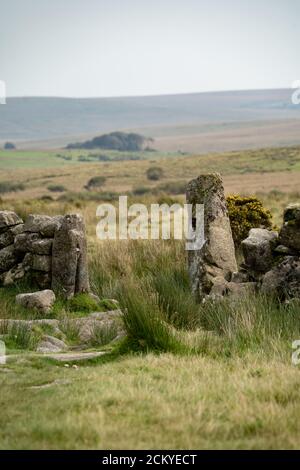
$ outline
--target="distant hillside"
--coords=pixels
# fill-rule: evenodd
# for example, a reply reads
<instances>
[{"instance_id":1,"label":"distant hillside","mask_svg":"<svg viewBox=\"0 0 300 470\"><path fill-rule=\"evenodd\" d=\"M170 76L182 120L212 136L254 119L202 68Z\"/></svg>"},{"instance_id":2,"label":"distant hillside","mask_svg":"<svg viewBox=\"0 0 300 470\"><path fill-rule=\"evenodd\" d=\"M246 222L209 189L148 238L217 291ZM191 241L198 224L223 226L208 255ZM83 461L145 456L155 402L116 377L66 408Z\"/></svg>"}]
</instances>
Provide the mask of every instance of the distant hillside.
<instances>
[{"instance_id":1,"label":"distant hillside","mask_svg":"<svg viewBox=\"0 0 300 470\"><path fill-rule=\"evenodd\" d=\"M232 149L300 144L300 106L292 105L290 89L278 90L240 91L141 97L81 99L57 98L7 98L7 105L0 105L0 144L9 141L17 144L17 148L45 148L62 147L72 142L82 142L101 134L116 131L128 131L154 137L156 147L169 151L181 150L195 152L228 150Z\"/></svg>"},{"instance_id":2,"label":"distant hillside","mask_svg":"<svg viewBox=\"0 0 300 470\"><path fill-rule=\"evenodd\" d=\"M141 135L135 133L113 132L111 133L102 135L81 143L72 143L67 145L66 149L97 149L97 148L113 150L124 151L141 151L143 150L148 139Z\"/></svg>"}]
</instances>

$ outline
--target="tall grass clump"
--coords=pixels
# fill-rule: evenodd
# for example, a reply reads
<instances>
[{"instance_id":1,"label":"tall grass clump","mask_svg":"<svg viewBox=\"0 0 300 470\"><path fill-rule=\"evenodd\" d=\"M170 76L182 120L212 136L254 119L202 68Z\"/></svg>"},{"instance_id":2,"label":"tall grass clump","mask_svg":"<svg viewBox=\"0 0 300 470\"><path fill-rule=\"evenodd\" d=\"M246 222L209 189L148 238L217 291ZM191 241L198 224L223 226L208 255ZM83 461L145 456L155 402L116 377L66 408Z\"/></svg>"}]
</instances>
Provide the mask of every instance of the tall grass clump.
<instances>
[{"instance_id":1,"label":"tall grass clump","mask_svg":"<svg viewBox=\"0 0 300 470\"><path fill-rule=\"evenodd\" d=\"M152 284L158 296L158 303L166 318L166 320L176 327L191 330L199 326L200 316L200 308L192 294L187 270L180 266L179 268L168 269L154 273L152 277Z\"/></svg>"},{"instance_id":2,"label":"tall grass clump","mask_svg":"<svg viewBox=\"0 0 300 470\"><path fill-rule=\"evenodd\" d=\"M266 352L283 347L282 346L290 348L293 340L298 338L300 334L300 302L293 302L286 304L281 304L274 298L259 293L255 296L245 296L238 298L225 298L221 300L207 302L200 307L200 323L205 330L214 331L222 338L224 345L232 351L240 353L246 350L252 349L259 349Z\"/></svg>"},{"instance_id":3,"label":"tall grass clump","mask_svg":"<svg viewBox=\"0 0 300 470\"><path fill-rule=\"evenodd\" d=\"M6 346L12 349L19 349L23 350L28 349L34 350L41 336L34 334L29 325L17 322L8 329L8 333L5 339Z\"/></svg>"},{"instance_id":4,"label":"tall grass clump","mask_svg":"<svg viewBox=\"0 0 300 470\"><path fill-rule=\"evenodd\" d=\"M107 345L109 343L116 338L118 334L118 330L117 326L113 321L111 324L103 325L102 326L100 322L95 321L95 322L92 329L92 333L90 341L91 346L95 347L99 347Z\"/></svg>"},{"instance_id":5,"label":"tall grass clump","mask_svg":"<svg viewBox=\"0 0 300 470\"><path fill-rule=\"evenodd\" d=\"M145 351L168 352L179 353L184 351L185 347L176 334L176 330L166 323L157 303L157 301L146 288L139 285L124 285L120 297L120 303L123 310L123 318L126 331L128 336L127 343L130 348L136 351Z\"/></svg>"}]
</instances>

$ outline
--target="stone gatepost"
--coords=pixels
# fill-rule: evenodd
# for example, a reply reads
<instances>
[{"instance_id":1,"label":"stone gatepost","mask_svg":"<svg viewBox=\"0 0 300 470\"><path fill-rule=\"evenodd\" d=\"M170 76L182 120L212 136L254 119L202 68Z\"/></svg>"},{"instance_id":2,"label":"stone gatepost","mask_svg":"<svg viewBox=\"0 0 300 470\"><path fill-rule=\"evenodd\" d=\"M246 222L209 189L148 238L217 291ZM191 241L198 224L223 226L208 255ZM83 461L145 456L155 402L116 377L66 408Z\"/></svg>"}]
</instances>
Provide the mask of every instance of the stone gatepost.
<instances>
[{"instance_id":1,"label":"stone gatepost","mask_svg":"<svg viewBox=\"0 0 300 470\"><path fill-rule=\"evenodd\" d=\"M55 232L54 237L52 251L52 287L53 291L60 294L67 299L73 297L76 293L90 292L87 261L87 249L85 229L85 225L82 217L77 214L73 214L64 216L61 225Z\"/></svg>"},{"instance_id":2,"label":"stone gatepost","mask_svg":"<svg viewBox=\"0 0 300 470\"><path fill-rule=\"evenodd\" d=\"M197 300L201 301L213 291L223 287L231 277L232 272L237 271L237 267L234 244L226 204L222 180L220 174L204 174L189 182L187 189L187 203L193 204L193 214L196 204L204 204L204 228L205 242L201 249L188 252L188 268L193 292L196 296Z\"/></svg>"}]
</instances>

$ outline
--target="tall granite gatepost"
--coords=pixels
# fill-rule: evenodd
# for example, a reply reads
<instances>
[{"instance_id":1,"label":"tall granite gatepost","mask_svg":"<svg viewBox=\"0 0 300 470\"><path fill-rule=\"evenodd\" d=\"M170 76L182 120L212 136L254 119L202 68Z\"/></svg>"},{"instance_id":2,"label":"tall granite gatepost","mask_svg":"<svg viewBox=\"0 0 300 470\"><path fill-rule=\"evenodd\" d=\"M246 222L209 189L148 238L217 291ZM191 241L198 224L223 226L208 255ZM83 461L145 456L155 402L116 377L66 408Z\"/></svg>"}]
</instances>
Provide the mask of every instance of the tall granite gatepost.
<instances>
[{"instance_id":1,"label":"tall granite gatepost","mask_svg":"<svg viewBox=\"0 0 300 470\"><path fill-rule=\"evenodd\" d=\"M68 299L79 293L90 292L87 262L87 250L85 229L85 225L82 216L75 214L64 216L61 225L55 232L54 237L52 251L52 288L54 292L59 294Z\"/></svg>"},{"instance_id":2,"label":"tall granite gatepost","mask_svg":"<svg viewBox=\"0 0 300 470\"><path fill-rule=\"evenodd\" d=\"M226 280L230 280L232 272L237 271L237 267L234 244L226 204L222 180L219 174L211 174L201 175L189 183L187 189L187 202L193 205L193 214L196 204L204 204L204 228L205 242L201 249L192 251L188 251L188 265L192 288L193 292L200 301L210 294L214 286L226 284Z\"/></svg>"}]
</instances>

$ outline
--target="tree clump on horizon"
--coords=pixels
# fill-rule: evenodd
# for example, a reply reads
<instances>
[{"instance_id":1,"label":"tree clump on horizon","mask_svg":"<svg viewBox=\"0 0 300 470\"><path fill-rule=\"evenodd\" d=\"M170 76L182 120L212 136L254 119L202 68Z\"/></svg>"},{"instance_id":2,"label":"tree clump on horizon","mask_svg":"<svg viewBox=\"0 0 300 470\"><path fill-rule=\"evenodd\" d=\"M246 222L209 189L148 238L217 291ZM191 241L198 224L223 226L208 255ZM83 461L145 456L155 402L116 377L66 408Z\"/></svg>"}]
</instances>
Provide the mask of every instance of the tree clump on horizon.
<instances>
[{"instance_id":1,"label":"tree clump on horizon","mask_svg":"<svg viewBox=\"0 0 300 470\"><path fill-rule=\"evenodd\" d=\"M151 140L139 134L133 133L115 132L110 133L102 135L81 143L71 143L65 148L70 149L93 149L100 148L109 150L128 151L140 151L144 150L146 142Z\"/></svg>"}]
</instances>

